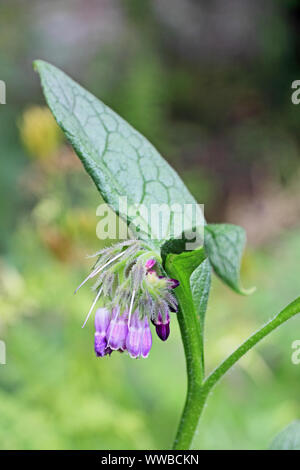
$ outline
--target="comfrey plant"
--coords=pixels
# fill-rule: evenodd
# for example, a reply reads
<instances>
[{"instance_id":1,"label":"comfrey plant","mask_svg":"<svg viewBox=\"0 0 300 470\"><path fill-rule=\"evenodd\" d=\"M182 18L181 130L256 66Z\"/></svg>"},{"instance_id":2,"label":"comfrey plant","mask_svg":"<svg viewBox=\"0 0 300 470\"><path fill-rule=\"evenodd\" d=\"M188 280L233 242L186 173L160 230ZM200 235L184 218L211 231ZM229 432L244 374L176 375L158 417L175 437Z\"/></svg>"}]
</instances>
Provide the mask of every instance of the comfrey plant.
<instances>
[{"instance_id":1,"label":"comfrey plant","mask_svg":"<svg viewBox=\"0 0 300 470\"><path fill-rule=\"evenodd\" d=\"M36 61L34 66L40 76L46 100L58 123L68 138L106 203L134 232L135 236L96 253L97 260L91 272L79 287L89 280L94 280L95 298L87 319L97 303L95 319L95 351L98 357L109 356L114 351L127 351L132 358L147 357L152 346L151 323L153 323L160 339L166 340L169 334L170 317L176 315L179 324L186 358L187 374L187 397L174 443L174 449L190 449L205 403L213 387L235 363L264 337L300 311L300 297L290 304L251 336L207 376L205 372L204 335L205 315L210 288L212 270L232 289L243 296L251 293L241 287L239 279L240 262L245 243L245 234L242 228L229 224L206 224L202 214L202 219L193 215L188 219L181 237L168 230L178 215L176 211L180 206L195 206L199 216L196 202L179 177L148 141L119 116L57 68L43 61ZM145 215L153 204L173 207L161 225L165 228L156 237L152 236L153 225ZM124 211L118 203L119 198L126 197L130 206L141 208L138 216L132 211ZM187 243L187 232L193 233L198 241L200 230L204 230L204 241L193 246ZM289 431L296 429L300 426L293 426ZM279 439L283 440L284 432Z\"/></svg>"}]
</instances>

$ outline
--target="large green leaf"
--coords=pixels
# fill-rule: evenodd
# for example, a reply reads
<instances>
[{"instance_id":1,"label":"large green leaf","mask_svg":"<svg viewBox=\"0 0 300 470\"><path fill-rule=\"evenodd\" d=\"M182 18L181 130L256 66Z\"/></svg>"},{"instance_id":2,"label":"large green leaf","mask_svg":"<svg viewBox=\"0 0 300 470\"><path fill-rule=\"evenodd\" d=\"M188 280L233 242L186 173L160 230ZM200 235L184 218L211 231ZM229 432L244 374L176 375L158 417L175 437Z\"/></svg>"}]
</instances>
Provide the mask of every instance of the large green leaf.
<instances>
[{"instance_id":1,"label":"large green leaf","mask_svg":"<svg viewBox=\"0 0 300 470\"><path fill-rule=\"evenodd\" d=\"M275 437L271 444L270 449L273 450L300 450L300 420L296 420L288 426Z\"/></svg>"},{"instance_id":2,"label":"large green leaf","mask_svg":"<svg viewBox=\"0 0 300 470\"><path fill-rule=\"evenodd\" d=\"M242 289L240 282L240 268L242 256L246 241L246 236L243 228L232 224L209 224L205 226L205 233L204 244L207 255L217 275L230 287L238 293L246 295L251 293L256 289Z\"/></svg>"},{"instance_id":3,"label":"large green leaf","mask_svg":"<svg viewBox=\"0 0 300 470\"><path fill-rule=\"evenodd\" d=\"M167 217L160 221L160 232L151 222L151 230L148 217L141 213L138 218L119 207L119 197L127 197L128 205L132 207L142 204L149 210L151 204L165 204L172 205L195 204L195 201L178 175L160 155L150 142L123 119L103 103L60 70L46 62L38 60L34 62L35 70L39 73L46 100L58 123L75 149L85 168L93 180L104 199L127 223L139 227L139 237L148 240L150 231L158 238L153 244L159 247L165 239L169 238L170 225L174 224L174 211L171 210ZM196 226L194 214L187 223L191 228ZM182 227L172 227L175 236L182 231ZM184 229L189 228L185 225Z\"/></svg>"}]
</instances>

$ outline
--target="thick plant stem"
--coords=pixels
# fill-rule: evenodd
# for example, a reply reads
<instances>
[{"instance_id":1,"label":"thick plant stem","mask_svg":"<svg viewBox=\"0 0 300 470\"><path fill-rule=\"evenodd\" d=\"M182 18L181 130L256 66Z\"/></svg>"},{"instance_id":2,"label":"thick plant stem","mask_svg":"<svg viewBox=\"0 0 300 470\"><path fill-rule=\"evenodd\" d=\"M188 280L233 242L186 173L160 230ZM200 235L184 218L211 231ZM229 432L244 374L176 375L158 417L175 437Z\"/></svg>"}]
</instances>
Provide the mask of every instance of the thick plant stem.
<instances>
[{"instance_id":1,"label":"thick plant stem","mask_svg":"<svg viewBox=\"0 0 300 470\"><path fill-rule=\"evenodd\" d=\"M199 342L196 334L197 330L197 325L191 325L185 316L185 312L181 309L178 313L178 319L185 352L187 372L187 395L184 408L173 447L175 449L189 449L191 445L205 401L200 394L203 377L203 373L201 359L202 346ZM197 322L198 322L198 318L194 317Z\"/></svg>"},{"instance_id":2,"label":"thick plant stem","mask_svg":"<svg viewBox=\"0 0 300 470\"><path fill-rule=\"evenodd\" d=\"M201 353L202 345L197 327L193 322L196 317L191 316L186 310L189 304L184 287L178 293L178 297L181 308L178 313L178 317L184 348L186 359L188 382L187 398L180 422L173 448L177 450L189 449L196 431L200 417L209 394L211 390L224 374L245 354L261 340L282 324L300 312L300 297L295 300L284 309L259 330L251 336L226 359L203 381L203 369L199 354Z\"/></svg>"},{"instance_id":3,"label":"thick plant stem","mask_svg":"<svg viewBox=\"0 0 300 470\"><path fill-rule=\"evenodd\" d=\"M187 397L177 433L173 447L175 449L189 449L198 424L199 418L205 402L201 400L200 392L204 374L203 355L203 346L200 322L195 310L192 297L189 280L189 276L185 276L187 272L191 273L204 259L203 251L188 253L182 256L169 256L167 263L167 270L168 274L177 279L181 283L176 289L176 295L179 302L179 310L177 316L180 328L185 353L187 373Z\"/></svg>"}]
</instances>

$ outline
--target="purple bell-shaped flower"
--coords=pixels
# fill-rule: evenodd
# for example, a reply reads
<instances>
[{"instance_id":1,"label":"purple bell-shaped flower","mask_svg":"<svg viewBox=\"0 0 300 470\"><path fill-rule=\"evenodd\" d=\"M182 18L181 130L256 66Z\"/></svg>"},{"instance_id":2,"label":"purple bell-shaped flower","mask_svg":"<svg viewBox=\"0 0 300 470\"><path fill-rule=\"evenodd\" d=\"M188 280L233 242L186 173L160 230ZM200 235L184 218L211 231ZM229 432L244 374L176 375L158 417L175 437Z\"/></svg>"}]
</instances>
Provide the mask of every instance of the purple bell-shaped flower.
<instances>
[{"instance_id":1,"label":"purple bell-shaped flower","mask_svg":"<svg viewBox=\"0 0 300 470\"><path fill-rule=\"evenodd\" d=\"M102 357L108 354L111 354L111 349L107 345L107 330L109 326L110 320L110 315L109 311L105 308L100 308L96 311L95 320L95 337L94 348L97 356Z\"/></svg>"},{"instance_id":2,"label":"purple bell-shaped flower","mask_svg":"<svg viewBox=\"0 0 300 470\"><path fill-rule=\"evenodd\" d=\"M152 346L152 336L148 319L146 316L142 319L139 318L139 312L137 309L132 315L130 322L126 343L127 350L131 357L135 358L140 356L145 358L148 356Z\"/></svg>"},{"instance_id":3,"label":"purple bell-shaped flower","mask_svg":"<svg viewBox=\"0 0 300 470\"><path fill-rule=\"evenodd\" d=\"M126 348L126 340L128 332L128 313L126 312L121 315L118 308L113 308L112 318L107 332L107 345L113 350L120 350L124 351Z\"/></svg>"}]
</instances>

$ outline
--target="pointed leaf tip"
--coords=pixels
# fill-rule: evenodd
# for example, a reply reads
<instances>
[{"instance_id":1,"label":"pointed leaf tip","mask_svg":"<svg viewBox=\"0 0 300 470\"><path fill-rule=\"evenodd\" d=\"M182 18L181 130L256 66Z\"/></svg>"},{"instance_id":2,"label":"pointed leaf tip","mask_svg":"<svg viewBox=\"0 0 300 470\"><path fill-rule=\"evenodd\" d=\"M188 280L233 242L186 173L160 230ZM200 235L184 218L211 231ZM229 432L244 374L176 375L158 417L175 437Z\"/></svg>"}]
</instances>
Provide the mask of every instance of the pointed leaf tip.
<instances>
[{"instance_id":1,"label":"pointed leaf tip","mask_svg":"<svg viewBox=\"0 0 300 470\"><path fill-rule=\"evenodd\" d=\"M172 237L168 233L174 214L173 205L196 204L195 200L182 181L179 176L161 156L149 141L106 105L86 90L58 68L42 60L36 60L33 65L34 69L39 73L43 90L47 103L57 122L62 129L106 203L130 225L139 228L137 234L139 238L148 241L158 252L165 239ZM120 206L119 202L121 197L127 197L128 208L142 204L149 214L153 204L166 204L171 211L163 219L163 224L157 223L155 228L148 218L140 215L138 222L136 216ZM195 227L194 215L189 217L187 230ZM176 227L174 236L178 234L178 227Z\"/></svg>"},{"instance_id":2,"label":"pointed leaf tip","mask_svg":"<svg viewBox=\"0 0 300 470\"><path fill-rule=\"evenodd\" d=\"M241 286L240 279L240 271L242 256L246 242L246 235L244 229L240 226L229 224L209 224L205 226L205 237L204 244L207 255L214 269L215 273L219 276L221 280L236 292L242 295L250 295L257 289L254 287L246 289Z\"/></svg>"}]
</instances>

